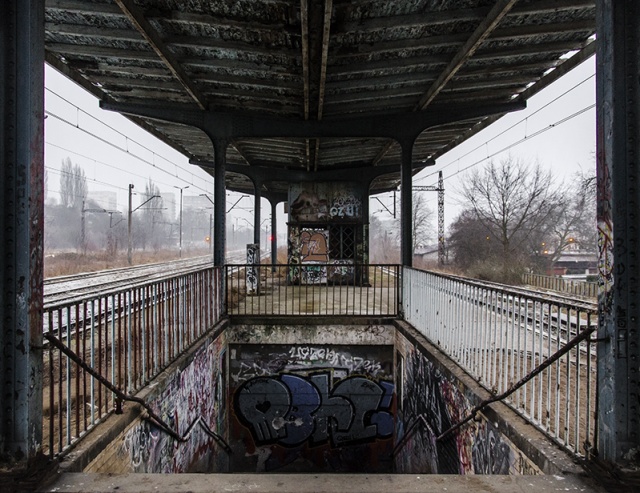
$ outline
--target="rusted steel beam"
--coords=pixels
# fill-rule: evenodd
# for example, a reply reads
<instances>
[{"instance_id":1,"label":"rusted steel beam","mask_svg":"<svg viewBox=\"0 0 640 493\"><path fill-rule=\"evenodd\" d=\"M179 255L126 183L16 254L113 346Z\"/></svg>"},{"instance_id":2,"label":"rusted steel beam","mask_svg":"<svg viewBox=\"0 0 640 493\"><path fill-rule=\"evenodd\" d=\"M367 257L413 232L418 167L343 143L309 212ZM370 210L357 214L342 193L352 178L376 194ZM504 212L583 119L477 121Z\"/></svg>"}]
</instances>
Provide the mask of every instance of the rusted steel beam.
<instances>
[{"instance_id":1,"label":"rusted steel beam","mask_svg":"<svg viewBox=\"0 0 640 493\"><path fill-rule=\"evenodd\" d=\"M29 466L39 458L42 448L42 318L44 153L44 0L7 0L3 5L3 14L0 19L0 72L2 79L0 86L0 188L0 257L2 261L0 275L0 372L3 376L0 380L0 456L11 459L20 467Z\"/></svg>"}]
</instances>

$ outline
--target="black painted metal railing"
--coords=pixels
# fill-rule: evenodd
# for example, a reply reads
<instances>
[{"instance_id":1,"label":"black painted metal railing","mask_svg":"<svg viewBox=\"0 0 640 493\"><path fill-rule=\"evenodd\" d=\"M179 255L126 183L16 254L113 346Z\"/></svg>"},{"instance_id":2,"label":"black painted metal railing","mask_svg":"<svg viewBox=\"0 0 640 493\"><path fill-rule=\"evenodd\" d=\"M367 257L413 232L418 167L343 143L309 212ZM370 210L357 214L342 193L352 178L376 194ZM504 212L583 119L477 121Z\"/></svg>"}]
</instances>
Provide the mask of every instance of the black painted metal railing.
<instances>
[{"instance_id":1,"label":"black painted metal railing","mask_svg":"<svg viewBox=\"0 0 640 493\"><path fill-rule=\"evenodd\" d=\"M397 316L400 297L400 265L378 265L343 263L304 263L300 264L255 265L235 264L226 266L226 310L228 315L319 316Z\"/></svg>"}]
</instances>

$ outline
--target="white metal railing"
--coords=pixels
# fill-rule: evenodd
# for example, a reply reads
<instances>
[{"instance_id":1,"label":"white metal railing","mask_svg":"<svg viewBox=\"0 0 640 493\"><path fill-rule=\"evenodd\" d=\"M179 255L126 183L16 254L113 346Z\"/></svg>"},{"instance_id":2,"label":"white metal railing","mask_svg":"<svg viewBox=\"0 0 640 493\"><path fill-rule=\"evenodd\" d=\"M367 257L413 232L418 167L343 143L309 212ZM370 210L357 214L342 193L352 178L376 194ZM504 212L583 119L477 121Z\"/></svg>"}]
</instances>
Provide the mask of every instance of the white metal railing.
<instances>
[{"instance_id":1,"label":"white metal railing","mask_svg":"<svg viewBox=\"0 0 640 493\"><path fill-rule=\"evenodd\" d=\"M495 394L501 394L559 350L580 331L597 326L597 304L578 301L559 296L544 296L532 291L417 270L404 267L402 277L402 311L407 321L454 360L486 389ZM504 401L526 419L571 453L581 456L589 452L595 442L596 380L596 357L594 343L588 338L513 393Z\"/></svg>"},{"instance_id":2,"label":"white metal railing","mask_svg":"<svg viewBox=\"0 0 640 493\"><path fill-rule=\"evenodd\" d=\"M598 287L598 283L592 282L580 281L558 277L527 273L523 275L523 283L532 286L555 291L569 295L573 295L590 298L597 299Z\"/></svg>"}]
</instances>

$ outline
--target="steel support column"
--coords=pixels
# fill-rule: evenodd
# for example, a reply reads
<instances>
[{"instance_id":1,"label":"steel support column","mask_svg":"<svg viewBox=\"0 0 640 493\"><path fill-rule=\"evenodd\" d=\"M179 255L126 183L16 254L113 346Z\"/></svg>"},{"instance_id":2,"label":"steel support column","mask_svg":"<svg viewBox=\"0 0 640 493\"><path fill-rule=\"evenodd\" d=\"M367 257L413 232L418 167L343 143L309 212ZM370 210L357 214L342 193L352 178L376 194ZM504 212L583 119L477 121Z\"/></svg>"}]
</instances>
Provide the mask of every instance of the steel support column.
<instances>
[{"instance_id":1,"label":"steel support column","mask_svg":"<svg viewBox=\"0 0 640 493\"><path fill-rule=\"evenodd\" d=\"M22 466L29 465L39 456L42 449L42 315L43 211L44 33L44 0L5 0L0 18L0 129L0 201L2 208L0 215L0 258L2 269L0 280L0 371L3 375L0 379L0 456Z\"/></svg>"},{"instance_id":2,"label":"steel support column","mask_svg":"<svg viewBox=\"0 0 640 493\"><path fill-rule=\"evenodd\" d=\"M412 219L413 215L412 206L412 154L414 139L408 139L400 142L402 150L401 177L401 262L403 266L412 267L413 255L413 242Z\"/></svg>"},{"instance_id":3,"label":"steel support column","mask_svg":"<svg viewBox=\"0 0 640 493\"><path fill-rule=\"evenodd\" d=\"M254 181L254 238L253 240L254 244L261 244L260 238L261 236L261 199L262 195L261 191L262 183L258 181ZM267 247L265 245L261 249Z\"/></svg>"},{"instance_id":4,"label":"steel support column","mask_svg":"<svg viewBox=\"0 0 640 493\"><path fill-rule=\"evenodd\" d=\"M640 71L640 4L635 0L597 0L597 158L598 192L599 275L598 394L598 451L600 459L620 465L632 461L637 464L637 451L640 444L640 393L639 380L640 334L638 330L640 311L640 186L640 92L638 75Z\"/></svg>"},{"instance_id":5,"label":"steel support column","mask_svg":"<svg viewBox=\"0 0 640 493\"><path fill-rule=\"evenodd\" d=\"M271 263L273 264L272 271L275 272L275 265L277 262L277 218L276 214L278 201L274 200L270 200L271 210Z\"/></svg>"},{"instance_id":6,"label":"steel support column","mask_svg":"<svg viewBox=\"0 0 640 493\"><path fill-rule=\"evenodd\" d=\"M226 168L226 152L228 144L226 139L212 139L214 150L214 160L215 164L214 177L214 236L213 240L214 248L214 266L222 266L225 264L226 252L226 186L225 182Z\"/></svg>"},{"instance_id":7,"label":"steel support column","mask_svg":"<svg viewBox=\"0 0 640 493\"><path fill-rule=\"evenodd\" d=\"M370 180L365 179L361 180L362 192L362 232L361 230L362 238L362 254L359 260L356 256L356 262L368 265L370 260L369 251L369 240L370 218L370 201L369 192L371 184ZM365 267L361 275L361 282L363 286L369 285L368 275L369 273L369 269Z\"/></svg>"}]
</instances>

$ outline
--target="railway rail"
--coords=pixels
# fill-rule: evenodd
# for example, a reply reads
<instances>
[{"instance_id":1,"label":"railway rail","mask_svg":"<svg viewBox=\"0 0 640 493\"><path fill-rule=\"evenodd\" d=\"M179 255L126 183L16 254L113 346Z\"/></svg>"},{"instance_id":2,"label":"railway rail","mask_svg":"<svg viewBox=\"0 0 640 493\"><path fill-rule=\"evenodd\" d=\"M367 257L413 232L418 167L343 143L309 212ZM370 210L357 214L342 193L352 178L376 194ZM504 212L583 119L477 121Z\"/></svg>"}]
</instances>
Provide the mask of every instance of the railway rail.
<instances>
[{"instance_id":1,"label":"railway rail","mask_svg":"<svg viewBox=\"0 0 640 493\"><path fill-rule=\"evenodd\" d=\"M150 282L158 281L184 274L195 272L212 265L212 259L210 255L196 257L165 262L110 269L94 272L76 274L51 278L44 280L44 305L45 311L57 305L75 302L96 297L103 296L108 293ZM227 263L238 263L244 260L245 255L243 251L228 252Z\"/></svg>"},{"instance_id":2,"label":"railway rail","mask_svg":"<svg viewBox=\"0 0 640 493\"><path fill-rule=\"evenodd\" d=\"M203 256L166 262L111 269L96 272L84 273L45 279L44 284L44 306L45 310L55 305L67 303L102 295L110 291L114 291L139 284L171 277L185 273L196 271L212 264L211 256Z\"/></svg>"}]
</instances>

